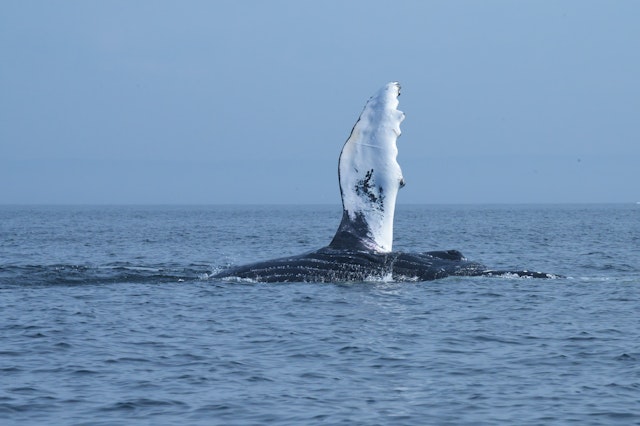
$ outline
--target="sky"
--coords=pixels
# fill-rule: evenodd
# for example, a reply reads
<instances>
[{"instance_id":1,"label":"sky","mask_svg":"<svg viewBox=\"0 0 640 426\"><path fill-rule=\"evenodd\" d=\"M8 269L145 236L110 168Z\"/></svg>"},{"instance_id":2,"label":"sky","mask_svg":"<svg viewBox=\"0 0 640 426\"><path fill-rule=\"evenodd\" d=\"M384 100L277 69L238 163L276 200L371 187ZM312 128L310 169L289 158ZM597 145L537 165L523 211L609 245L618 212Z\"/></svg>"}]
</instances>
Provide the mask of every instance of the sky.
<instances>
[{"instance_id":1,"label":"sky","mask_svg":"<svg viewBox=\"0 0 640 426\"><path fill-rule=\"evenodd\" d=\"M399 193L397 203L599 203L640 201L640 1L533 1L455 0L429 1L247 1L157 1L3 0L0 6L0 204L339 204L338 155L367 99L390 80L403 84L399 107L406 115L397 147L406 185Z\"/></svg>"}]
</instances>

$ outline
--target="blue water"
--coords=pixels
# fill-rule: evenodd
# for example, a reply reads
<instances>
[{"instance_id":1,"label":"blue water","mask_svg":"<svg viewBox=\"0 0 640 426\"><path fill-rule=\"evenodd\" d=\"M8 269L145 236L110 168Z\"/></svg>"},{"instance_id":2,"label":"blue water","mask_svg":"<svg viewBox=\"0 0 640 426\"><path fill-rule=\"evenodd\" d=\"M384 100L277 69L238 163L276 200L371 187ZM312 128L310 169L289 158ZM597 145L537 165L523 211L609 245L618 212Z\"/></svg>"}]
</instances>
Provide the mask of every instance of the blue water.
<instances>
[{"instance_id":1,"label":"blue water","mask_svg":"<svg viewBox=\"0 0 640 426\"><path fill-rule=\"evenodd\" d=\"M209 277L225 266L312 250L328 244L341 218L340 206L83 207L0 207L0 424L188 424L192 425L312 424L474 424L640 424L640 207L635 205L501 206L397 206L394 249L412 251L459 249L469 258L497 269L535 269L567 276L549 281L518 278L454 277L425 283L269 284L219 282Z\"/></svg>"}]
</instances>

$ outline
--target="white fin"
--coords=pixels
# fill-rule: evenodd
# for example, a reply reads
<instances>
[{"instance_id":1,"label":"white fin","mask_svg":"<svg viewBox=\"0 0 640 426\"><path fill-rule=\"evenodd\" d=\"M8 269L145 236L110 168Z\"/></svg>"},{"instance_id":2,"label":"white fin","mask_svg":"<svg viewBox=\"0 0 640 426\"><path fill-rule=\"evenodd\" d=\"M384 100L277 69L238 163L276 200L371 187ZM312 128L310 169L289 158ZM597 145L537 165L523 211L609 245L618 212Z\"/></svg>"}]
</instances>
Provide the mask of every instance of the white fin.
<instances>
[{"instance_id":1,"label":"white fin","mask_svg":"<svg viewBox=\"0 0 640 426\"><path fill-rule=\"evenodd\" d=\"M396 82L390 82L369 99L342 150L339 161L339 177L343 208L343 218L338 230L329 247L344 249L368 250L383 253L392 251L393 237L393 222L397 192L404 184L401 169L396 159L398 152L396 142L401 133L400 125L405 115L397 109L401 86Z\"/></svg>"}]
</instances>

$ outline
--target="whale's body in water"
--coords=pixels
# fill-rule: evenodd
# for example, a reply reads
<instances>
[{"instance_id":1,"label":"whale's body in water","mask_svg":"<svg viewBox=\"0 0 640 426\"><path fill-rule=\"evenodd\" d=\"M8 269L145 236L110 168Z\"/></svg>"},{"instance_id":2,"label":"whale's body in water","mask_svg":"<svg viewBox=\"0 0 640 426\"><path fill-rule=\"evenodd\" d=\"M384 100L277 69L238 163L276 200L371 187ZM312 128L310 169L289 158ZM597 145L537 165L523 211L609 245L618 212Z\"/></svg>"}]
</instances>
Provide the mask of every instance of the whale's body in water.
<instances>
[{"instance_id":1,"label":"whale's body in water","mask_svg":"<svg viewBox=\"0 0 640 426\"><path fill-rule=\"evenodd\" d=\"M339 179L343 208L342 220L336 233L328 246L309 253L233 267L216 274L214 278L232 278L249 279L261 282L336 282L382 280L407 281L424 281L453 276L507 275L546 278L554 276L550 274L527 271L493 271L478 263L469 261L457 250L410 253L392 251L394 214L397 192L404 184L401 168L396 160L398 152L396 142L400 134L400 125L405 115L397 109L400 86L396 81L387 84L368 100L341 152L339 162Z\"/></svg>"}]
</instances>

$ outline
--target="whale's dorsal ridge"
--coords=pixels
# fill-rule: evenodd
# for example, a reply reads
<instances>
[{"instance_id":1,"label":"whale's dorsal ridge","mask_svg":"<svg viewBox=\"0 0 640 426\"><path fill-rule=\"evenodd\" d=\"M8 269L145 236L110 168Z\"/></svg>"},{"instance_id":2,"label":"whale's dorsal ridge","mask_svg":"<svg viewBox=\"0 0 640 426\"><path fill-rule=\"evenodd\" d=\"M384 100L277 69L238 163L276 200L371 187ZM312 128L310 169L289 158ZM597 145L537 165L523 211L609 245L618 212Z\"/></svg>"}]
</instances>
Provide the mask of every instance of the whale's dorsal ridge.
<instances>
[{"instance_id":1,"label":"whale's dorsal ridge","mask_svg":"<svg viewBox=\"0 0 640 426\"><path fill-rule=\"evenodd\" d=\"M401 133L400 125L405 115L397 109L400 92L400 84L392 81L383 87L368 100L341 152L339 162L339 179L343 209L343 217L337 232L329 246L334 248L364 250L384 253L391 252L393 240L393 222L397 192L404 184L401 169L396 159L398 152L396 142Z\"/></svg>"}]
</instances>

